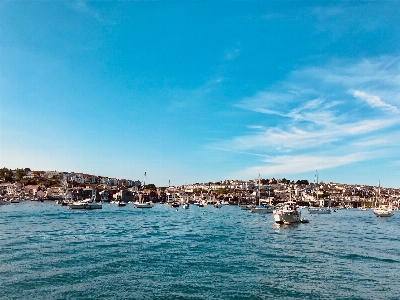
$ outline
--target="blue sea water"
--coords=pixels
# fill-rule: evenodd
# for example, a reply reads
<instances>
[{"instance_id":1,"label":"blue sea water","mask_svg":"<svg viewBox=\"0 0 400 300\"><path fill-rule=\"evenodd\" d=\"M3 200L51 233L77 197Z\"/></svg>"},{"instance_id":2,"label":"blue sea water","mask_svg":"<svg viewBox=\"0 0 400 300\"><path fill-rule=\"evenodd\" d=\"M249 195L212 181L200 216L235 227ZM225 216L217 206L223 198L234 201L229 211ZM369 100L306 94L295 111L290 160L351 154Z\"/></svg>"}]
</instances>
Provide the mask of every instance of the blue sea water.
<instances>
[{"instance_id":1,"label":"blue sea water","mask_svg":"<svg viewBox=\"0 0 400 300\"><path fill-rule=\"evenodd\" d=\"M153 209L135 209L131 204L123 208L105 203L102 210L85 211L81 210L71 210L53 203L24 201L19 204L0 206L0 299L400 299L400 213L391 218L376 218L371 211L351 210L339 210L329 215L308 215L305 210L303 214L311 223L291 226L275 226L272 215L253 214L236 206L225 206L220 209L209 206L202 208L191 206L188 210L171 208L157 203Z\"/></svg>"}]
</instances>

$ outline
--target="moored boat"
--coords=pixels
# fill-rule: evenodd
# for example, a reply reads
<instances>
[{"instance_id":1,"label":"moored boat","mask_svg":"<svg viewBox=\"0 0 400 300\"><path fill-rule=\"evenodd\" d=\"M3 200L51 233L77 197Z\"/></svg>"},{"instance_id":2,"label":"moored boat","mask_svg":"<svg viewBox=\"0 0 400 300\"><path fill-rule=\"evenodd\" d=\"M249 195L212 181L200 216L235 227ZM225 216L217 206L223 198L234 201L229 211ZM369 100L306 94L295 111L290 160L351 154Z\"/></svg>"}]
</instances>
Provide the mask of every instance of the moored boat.
<instances>
[{"instance_id":1,"label":"moored boat","mask_svg":"<svg viewBox=\"0 0 400 300\"><path fill-rule=\"evenodd\" d=\"M217 208L221 208L222 206L222 204L218 202L214 204L214 207Z\"/></svg>"},{"instance_id":2,"label":"moored boat","mask_svg":"<svg viewBox=\"0 0 400 300\"><path fill-rule=\"evenodd\" d=\"M6 205L10 204L10 202L3 199L0 199L0 205Z\"/></svg>"},{"instance_id":3,"label":"moored boat","mask_svg":"<svg viewBox=\"0 0 400 300\"><path fill-rule=\"evenodd\" d=\"M331 210L324 207L311 207L313 208L309 208L309 213L312 214L330 214L331 212Z\"/></svg>"},{"instance_id":4,"label":"moored boat","mask_svg":"<svg viewBox=\"0 0 400 300\"><path fill-rule=\"evenodd\" d=\"M373 210L374 214L378 217L392 217L394 214L391 208L380 206L382 207L378 207Z\"/></svg>"},{"instance_id":5,"label":"moored boat","mask_svg":"<svg viewBox=\"0 0 400 300\"><path fill-rule=\"evenodd\" d=\"M275 222L279 224L288 224L299 223L300 221L300 215L296 208L296 202L290 201L284 203L282 207L275 209L273 212Z\"/></svg>"},{"instance_id":6,"label":"moored boat","mask_svg":"<svg viewBox=\"0 0 400 300\"><path fill-rule=\"evenodd\" d=\"M102 205L101 203L97 203L94 201L94 197L91 198L79 201L76 201L68 205L69 209L102 209Z\"/></svg>"},{"instance_id":7,"label":"moored boat","mask_svg":"<svg viewBox=\"0 0 400 300\"><path fill-rule=\"evenodd\" d=\"M154 204L152 201L148 201L146 202L141 202L143 203L138 202L134 202L134 207L137 208L151 208L155 205Z\"/></svg>"}]
</instances>

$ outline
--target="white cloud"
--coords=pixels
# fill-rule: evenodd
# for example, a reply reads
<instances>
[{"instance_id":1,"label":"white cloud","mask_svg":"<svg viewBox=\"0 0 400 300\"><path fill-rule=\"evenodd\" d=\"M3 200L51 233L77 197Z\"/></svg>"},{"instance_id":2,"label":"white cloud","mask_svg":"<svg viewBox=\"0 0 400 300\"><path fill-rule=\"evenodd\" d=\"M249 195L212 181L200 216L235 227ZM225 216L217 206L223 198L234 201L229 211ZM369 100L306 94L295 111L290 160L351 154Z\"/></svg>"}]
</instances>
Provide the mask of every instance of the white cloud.
<instances>
[{"instance_id":1,"label":"white cloud","mask_svg":"<svg viewBox=\"0 0 400 300\"><path fill-rule=\"evenodd\" d=\"M370 155L367 153L354 153L343 156L311 156L307 155L289 156L277 156L272 158L268 158L263 161L264 165L250 167L241 171L236 174L232 174L232 178L241 177L254 177L254 174L260 174L265 177L292 174L297 174L312 171L318 169L326 169L333 168L349 164L367 159Z\"/></svg>"},{"instance_id":2,"label":"white cloud","mask_svg":"<svg viewBox=\"0 0 400 300\"><path fill-rule=\"evenodd\" d=\"M380 97L372 95L370 95L366 93L361 91L356 90L354 91L353 92L353 96L366 102L372 107L382 108L389 111L396 113L400 110L396 107L392 105L386 103L382 101Z\"/></svg>"},{"instance_id":3,"label":"white cloud","mask_svg":"<svg viewBox=\"0 0 400 300\"><path fill-rule=\"evenodd\" d=\"M292 72L284 81L275 84L251 97L246 98L238 103L237 107L266 115L265 119L257 118L261 122L247 127L247 132L215 146L236 151L256 152L261 156L274 157L260 162L259 166L250 167L239 172L243 175L253 176L258 173L265 175L300 173L316 169L331 168L354 162L381 157L387 155L379 141L386 141L385 145L393 151L393 140L389 137L400 125L399 110L396 105L400 100L400 59L396 57L380 57L349 64L345 61L336 61L324 67L310 67ZM362 106L358 100L364 101L369 106ZM290 156L282 156L283 153L290 153ZM316 151L325 155L315 155ZM254 129L249 134L248 129Z\"/></svg>"}]
</instances>

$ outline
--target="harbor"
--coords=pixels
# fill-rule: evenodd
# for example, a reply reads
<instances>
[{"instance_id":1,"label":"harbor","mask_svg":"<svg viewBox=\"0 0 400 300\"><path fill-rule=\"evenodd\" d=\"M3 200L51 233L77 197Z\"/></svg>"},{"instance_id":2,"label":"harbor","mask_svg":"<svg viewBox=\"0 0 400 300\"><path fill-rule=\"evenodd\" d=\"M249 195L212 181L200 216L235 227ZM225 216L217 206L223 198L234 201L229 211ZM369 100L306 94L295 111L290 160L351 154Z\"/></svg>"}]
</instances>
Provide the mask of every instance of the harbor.
<instances>
[{"instance_id":1,"label":"harbor","mask_svg":"<svg viewBox=\"0 0 400 300\"><path fill-rule=\"evenodd\" d=\"M174 208L166 204L157 203L150 209L139 209L130 204L124 207L104 202L102 209L90 210L71 210L52 201L22 201L17 204L2 206L0 210L0 251L2 282L1 299L79 299L96 297L100 298L137 299L202 299L207 298L230 299L260 299L271 298L294 299L348 299L357 295L357 299L398 299L400 288L395 267L400 261L399 252L400 242L398 238L399 218L377 218L371 210L351 209L340 209L327 215L306 215L311 223L305 224L283 225L276 224L272 214L252 213L235 205L224 205L218 210L212 205Z\"/></svg>"}]
</instances>

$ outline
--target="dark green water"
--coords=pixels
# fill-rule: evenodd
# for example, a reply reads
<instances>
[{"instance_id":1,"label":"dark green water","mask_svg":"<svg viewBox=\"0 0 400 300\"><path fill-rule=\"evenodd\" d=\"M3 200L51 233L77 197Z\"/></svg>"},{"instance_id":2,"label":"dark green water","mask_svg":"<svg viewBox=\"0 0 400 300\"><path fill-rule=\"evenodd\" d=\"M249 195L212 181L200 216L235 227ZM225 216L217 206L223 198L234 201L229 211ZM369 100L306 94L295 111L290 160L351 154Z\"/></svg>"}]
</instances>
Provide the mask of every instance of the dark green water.
<instances>
[{"instance_id":1,"label":"dark green water","mask_svg":"<svg viewBox=\"0 0 400 300\"><path fill-rule=\"evenodd\" d=\"M303 213L311 222L288 227L275 225L272 215L252 214L235 206L225 206L218 210L211 206L200 208L191 205L190 210L176 209L158 204L152 209L136 209L131 205L124 207L104 204L102 210L84 211L71 210L55 204L25 201L19 204L0 206L0 299L400 299L400 212L391 218L376 218L371 211L341 210L329 215L310 215Z\"/></svg>"}]
</instances>

